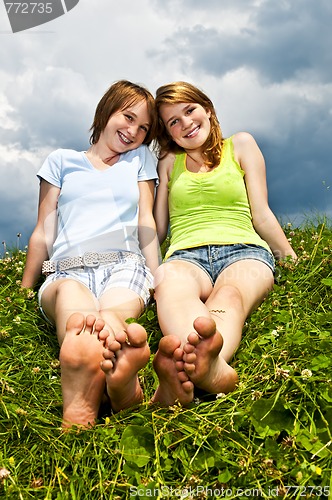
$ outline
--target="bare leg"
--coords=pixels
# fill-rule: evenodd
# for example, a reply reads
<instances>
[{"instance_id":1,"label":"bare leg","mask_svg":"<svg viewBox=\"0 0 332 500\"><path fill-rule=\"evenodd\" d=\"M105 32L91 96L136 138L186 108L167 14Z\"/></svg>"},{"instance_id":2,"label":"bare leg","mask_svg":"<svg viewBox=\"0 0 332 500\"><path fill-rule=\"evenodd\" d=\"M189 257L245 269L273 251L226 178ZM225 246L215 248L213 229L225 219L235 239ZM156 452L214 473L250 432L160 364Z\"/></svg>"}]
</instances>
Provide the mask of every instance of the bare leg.
<instances>
[{"instance_id":1,"label":"bare leg","mask_svg":"<svg viewBox=\"0 0 332 500\"><path fill-rule=\"evenodd\" d=\"M116 412L142 402L143 398L143 394L138 377L138 371L146 365L149 359L150 351L147 341L147 335L145 329L139 324L133 323L127 326L126 331L119 332L115 334L115 339L110 338L106 341L107 347L103 353L104 359L100 365L106 377L107 392L111 402L112 409Z\"/></svg>"},{"instance_id":2,"label":"bare leg","mask_svg":"<svg viewBox=\"0 0 332 500\"><path fill-rule=\"evenodd\" d=\"M177 401L184 406L190 403L193 399L194 393L194 386L187 375L184 370L183 356L183 352L180 346L180 338L170 335L161 339L158 351L155 356L154 361L154 367L159 379L159 385L152 399L151 403L159 403L163 406L168 406L173 405Z\"/></svg>"},{"instance_id":3,"label":"bare leg","mask_svg":"<svg viewBox=\"0 0 332 500\"><path fill-rule=\"evenodd\" d=\"M184 347L184 369L192 382L199 388L213 394L222 393L227 393L234 390L238 379L237 373L225 360L222 356L221 352L223 341L221 334L216 329L216 325L213 319L202 317L197 317L193 324L195 332L189 334L187 343Z\"/></svg>"},{"instance_id":4,"label":"bare leg","mask_svg":"<svg viewBox=\"0 0 332 500\"><path fill-rule=\"evenodd\" d=\"M87 425L96 419L101 401L104 395L105 381L105 373L101 370L100 363L104 360L103 353L107 340L113 339L115 335L126 327L125 318L130 317L137 317L142 310L142 301L133 291L125 289L108 290L98 301L88 289L77 281L64 279L54 282L46 288L42 297L42 306L47 315L56 323L57 335L61 348L60 355L62 387L64 406L64 427L68 427L72 424Z\"/></svg>"},{"instance_id":5,"label":"bare leg","mask_svg":"<svg viewBox=\"0 0 332 500\"><path fill-rule=\"evenodd\" d=\"M63 428L69 427L74 424L84 426L93 425L97 416L105 383L105 378L104 374L100 369L100 362L102 359L102 351L103 347L98 338L99 333L103 331L104 325L104 321L98 320L92 315L88 315L85 321L83 314L75 313L68 319L66 334L60 350L61 376L63 403Z\"/></svg>"},{"instance_id":6,"label":"bare leg","mask_svg":"<svg viewBox=\"0 0 332 500\"><path fill-rule=\"evenodd\" d=\"M204 272L191 263L180 261L173 261L168 264L156 290L156 297L160 324L164 335L176 334L181 340L184 352L183 357L185 371L194 385L210 393L229 392L235 388L238 378L236 373L229 363L240 342L244 323L251 311L260 304L273 285L273 275L269 268L261 262L252 260L244 260L231 265L222 272L213 288Z\"/></svg>"}]
</instances>

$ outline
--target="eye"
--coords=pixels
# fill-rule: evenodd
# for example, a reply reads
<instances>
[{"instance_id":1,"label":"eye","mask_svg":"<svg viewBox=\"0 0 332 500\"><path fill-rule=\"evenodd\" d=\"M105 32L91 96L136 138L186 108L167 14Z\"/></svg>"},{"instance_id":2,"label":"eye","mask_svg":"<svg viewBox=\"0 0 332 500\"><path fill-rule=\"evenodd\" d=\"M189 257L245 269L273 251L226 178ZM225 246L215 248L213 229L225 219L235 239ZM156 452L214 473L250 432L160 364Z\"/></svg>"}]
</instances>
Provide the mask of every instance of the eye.
<instances>
[{"instance_id":1,"label":"eye","mask_svg":"<svg viewBox=\"0 0 332 500\"><path fill-rule=\"evenodd\" d=\"M191 107L193 108L189 108L187 111L187 115L188 113L190 115L195 109L195 107Z\"/></svg>"},{"instance_id":2,"label":"eye","mask_svg":"<svg viewBox=\"0 0 332 500\"><path fill-rule=\"evenodd\" d=\"M133 121L133 117L132 116L128 114L124 114L124 115L128 121L132 122Z\"/></svg>"},{"instance_id":3,"label":"eye","mask_svg":"<svg viewBox=\"0 0 332 500\"><path fill-rule=\"evenodd\" d=\"M178 119L176 119L172 120L169 124L169 127L171 127L175 125L178 121Z\"/></svg>"},{"instance_id":4,"label":"eye","mask_svg":"<svg viewBox=\"0 0 332 500\"><path fill-rule=\"evenodd\" d=\"M144 126L139 127L146 133L148 133L148 129L149 131L148 127L147 127L143 125Z\"/></svg>"}]
</instances>

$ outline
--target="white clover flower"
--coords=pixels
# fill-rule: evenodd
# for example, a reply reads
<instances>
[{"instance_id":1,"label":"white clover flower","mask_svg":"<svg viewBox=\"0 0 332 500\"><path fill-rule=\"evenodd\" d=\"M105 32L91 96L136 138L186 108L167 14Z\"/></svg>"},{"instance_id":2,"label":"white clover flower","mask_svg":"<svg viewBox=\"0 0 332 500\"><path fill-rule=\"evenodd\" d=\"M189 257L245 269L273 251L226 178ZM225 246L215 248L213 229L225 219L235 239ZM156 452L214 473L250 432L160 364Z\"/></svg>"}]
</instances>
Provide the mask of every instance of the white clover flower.
<instances>
[{"instance_id":1,"label":"white clover flower","mask_svg":"<svg viewBox=\"0 0 332 500\"><path fill-rule=\"evenodd\" d=\"M225 393L219 393L217 394L216 395L216 399L220 399L224 397L225 397Z\"/></svg>"},{"instance_id":2,"label":"white clover flower","mask_svg":"<svg viewBox=\"0 0 332 500\"><path fill-rule=\"evenodd\" d=\"M5 468L0 468L0 480L3 480L9 477L10 473L10 471L9 471Z\"/></svg>"},{"instance_id":3,"label":"white clover flower","mask_svg":"<svg viewBox=\"0 0 332 500\"><path fill-rule=\"evenodd\" d=\"M272 335L275 337L279 337L279 334L277 330L272 330L271 332L271 336Z\"/></svg>"},{"instance_id":4,"label":"white clover flower","mask_svg":"<svg viewBox=\"0 0 332 500\"><path fill-rule=\"evenodd\" d=\"M278 378L282 378L287 379L289 376L289 370L277 367L275 371L276 377Z\"/></svg>"},{"instance_id":5,"label":"white clover flower","mask_svg":"<svg viewBox=\"0 0 332 500\"><path fill-rule=\"evenodd\" d=\"M309 378L313 375L312 374L311 370L307 369L303 369L301 373L301 376L304 378Z\"/></svg>"},{"instance_id":6,"label":"white clover flower","mask_svg":"<svg viewBox=\"0 0 332 500\"><path fill-rule=\"evenodd\" d=\"M257 400L261 398L263 393L261 391L255 390L250 391L252 392L251 397L252 400Z\"/></svg>"}]
</instances>

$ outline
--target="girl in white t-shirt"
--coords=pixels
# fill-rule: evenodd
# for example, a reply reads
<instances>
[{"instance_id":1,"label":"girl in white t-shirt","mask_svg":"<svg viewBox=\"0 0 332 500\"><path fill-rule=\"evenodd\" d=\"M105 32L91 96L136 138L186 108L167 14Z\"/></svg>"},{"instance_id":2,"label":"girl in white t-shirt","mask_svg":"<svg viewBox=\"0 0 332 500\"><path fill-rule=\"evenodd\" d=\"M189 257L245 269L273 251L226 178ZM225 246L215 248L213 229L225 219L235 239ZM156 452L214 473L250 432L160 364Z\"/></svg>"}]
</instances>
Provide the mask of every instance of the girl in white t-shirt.
<instances>
[{"instance_id":1,"label":"girl in white t-shirt","mask_svg":"<svg viewBox=\"0 0 332 500\"><path fill-rule=\"evenodd\" d=\"M39 291L39 300L42 313L55 326L60 347L61 378L63 398L63 427L92 425L96 420L106 387L111 406L115 412L141 402L143 396L137 373L148 361L150 353L144 328L135 323L129 325L124 321L130 317L138 318L148 301L153 284L153 274L158 265L158 246L152 209L157 178L155 160L147 147L154 138L157 124L153 96L143 87L124 80L112 85L99 102L91 129L90 148L86 151L58 150L50 154L39 171L40 189L38 220L29 242L26 265L22 282L23 287L34 287L42 271L47 277Z\"/></svg>"}]
</instances>

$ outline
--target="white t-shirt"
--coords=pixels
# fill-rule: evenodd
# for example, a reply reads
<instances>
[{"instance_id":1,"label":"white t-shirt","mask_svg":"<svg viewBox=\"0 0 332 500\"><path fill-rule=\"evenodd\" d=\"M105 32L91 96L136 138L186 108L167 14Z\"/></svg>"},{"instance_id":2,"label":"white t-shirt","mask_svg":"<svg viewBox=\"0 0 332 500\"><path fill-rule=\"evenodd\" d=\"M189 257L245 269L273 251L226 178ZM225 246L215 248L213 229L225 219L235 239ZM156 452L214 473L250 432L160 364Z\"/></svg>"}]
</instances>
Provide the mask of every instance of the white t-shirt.
<instances>
[{"instance_id":1,"label":"white t-shirt","mask_svg":"<svg viewBox=\"0 0 332 500\"><path fill-rule=\"evenodd\" d=\"M37 174L39 178L44 179L61 190L58 200L57 215L58 226L55 241L53 235L48 235L47 239L55 243L49 249L50 260L58 260L67 257L83 255L86 251L103 252L118 250L129 251L140 254L137 230L139 193L138 182L153 179L157 181L156 162L148 147L144 145L132 151L122 154L116 164L103 171L96 169L89 160L84 152L65 149L58 149L49 155ZM48 224L46 220L45 227L46 235Z\"/></svg>"}]
</instances>

